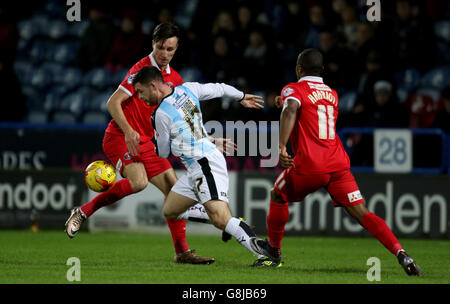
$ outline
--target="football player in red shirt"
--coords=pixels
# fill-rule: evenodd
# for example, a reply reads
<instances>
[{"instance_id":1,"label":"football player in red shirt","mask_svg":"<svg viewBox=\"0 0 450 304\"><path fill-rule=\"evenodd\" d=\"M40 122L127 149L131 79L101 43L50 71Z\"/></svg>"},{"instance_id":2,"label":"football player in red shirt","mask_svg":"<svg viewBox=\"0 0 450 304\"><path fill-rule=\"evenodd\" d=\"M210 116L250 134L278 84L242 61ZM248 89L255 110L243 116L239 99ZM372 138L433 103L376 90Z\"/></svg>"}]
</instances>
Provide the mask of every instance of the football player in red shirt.
<instances>
[{"instance_id":1,"label":"football player in red shirt","mask_svg":"<svg viewBox=\"0 0 450 304\"><path fill-rule=\"evenodd\" d=\"M134 75L144 66L155 66L162 71L164 81L172 87L182 84L182 78L169 64L177 50L179 37L179 29L176 25L168 23L161 23L154 30L152 40L153 51L150 55L143 58L130 69L125 78L107 102L107 108L113 118L106 129L103 141L103 150L110 160L125 178L119 181L108 191L101 193L89 202L78 208L74 208L71 215L66 223L66 231L69 237L73 238L79 230L84 220L100 208L111 204L130 194L138 192L146 188L149 181L167 196L170 190L177 180L175 173L168 160L159 158L155 151L155 147L152 140L154 133L150 118L152 113L156 106L150 106L140 99L132 83ZM201 264L209 264L214 262L214 258L202 257L190 250L185 236L185 220L179 219L167 219L168 225L170 229L176 253L174 261L178 263Z\"/></svg>"},{"instance_id":2,"label":"football player in red shirt","mask_svg":"<svg viewBox=\"0 0 450 304\"><path fill-rule=\"evenodd\" d=\"M384 220L368 210L364 205L364 201L353 175L350 170L350 161L336 132L335 128L339 106L337 93L325 84L320 76L323 69L323 56L317 49L306 49L298 56L296 70L298 82L286 85L281 92L281 100L283 104L283 108L280 119L279 151L281 164L285 169L276 180L271 195L270 207L267 219L269 242L274 247L280 249L285 227L289 217L288 202L301 202L309 194L323 187L329 192L334 207L342 207L388 249L392 253L397 256L399 262L408 275L422 275L422 271L412 258L408 256ZM282 266L281 257L281 250L278 258L274 260L262 257L255 261L254 266L261 266L278 267ZM286 149L289 139L296 157L291 158Z\"/></svg>"}]
</instances>

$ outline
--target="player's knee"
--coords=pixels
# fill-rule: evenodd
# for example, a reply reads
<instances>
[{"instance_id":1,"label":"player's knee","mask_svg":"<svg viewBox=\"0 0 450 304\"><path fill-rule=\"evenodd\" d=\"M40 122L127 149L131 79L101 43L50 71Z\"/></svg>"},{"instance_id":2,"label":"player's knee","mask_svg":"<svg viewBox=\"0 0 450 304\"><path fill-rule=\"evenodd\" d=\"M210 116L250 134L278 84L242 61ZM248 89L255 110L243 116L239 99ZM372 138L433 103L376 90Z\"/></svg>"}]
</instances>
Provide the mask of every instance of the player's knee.
<instances>
[{"instance_id":1,"label":"player's knee","mask_svg":"<svg viewBox=\"0 0 450 304\"><path fill-rule=\"evenodd\" d=\"M213 214L209 214L211 221L215 227L221 230L225 230L226 227L231 217L232 216L224 212L217 212Z\"/></svg>"},{"instance_id":2,"label":"player's knee","mask_svg":"<svg viewBox=\"0 0 450 304\"><path fill-rule=\"evenodd\" d=\"M141 191L147 187L148 183L148 179L146 171L143 165L139 163L133 163L125 167L123 172L125 177L129 180L131 186L134 193Z\"/></svg>"},{"instance_id":3,"label":"player's knee","mask_svg":"<svg viewBox=\"0 0 450 304\"><path fill-rule=\"evenodd\" d=\"M170 208L169 209L165 203L162 209L162 213L165 218L170 219L176 219L178 215L173 212Z\"/></svg>"},{"instance_id":4,"label":"player's knee","mask_svg":"<svg viewBox=\"0 0 450 304\"><path fill-rule=\"evenodd\" d=\"M132 179L129 180L134 193L141 191L146 188L148 184L148 180L146 176L144 177Z\"/></svg>"},{"instance_id":5,"label":"player's knee","mask_svg":"<svg viewBox=\"0 0 450 304\"><path fill-rule=\"evenodd\" d=\"M220 218L216 218L215 220L211 219L212 222L214 226L220 230L225 230L227 223L224 219Z\"/></svg>"},{"instance_id":6,"label":"player's knee","mask_svg":"<svg viewBox=\"0 0 450 304\"><path fill-rule=\"evenodd\" d=\"M220 213L215 210L208 210L208 215L213 225L217 228L221 230L224 230L226 226L227 223L225 222L224 218Z\"/></svg>"}]
</instances>

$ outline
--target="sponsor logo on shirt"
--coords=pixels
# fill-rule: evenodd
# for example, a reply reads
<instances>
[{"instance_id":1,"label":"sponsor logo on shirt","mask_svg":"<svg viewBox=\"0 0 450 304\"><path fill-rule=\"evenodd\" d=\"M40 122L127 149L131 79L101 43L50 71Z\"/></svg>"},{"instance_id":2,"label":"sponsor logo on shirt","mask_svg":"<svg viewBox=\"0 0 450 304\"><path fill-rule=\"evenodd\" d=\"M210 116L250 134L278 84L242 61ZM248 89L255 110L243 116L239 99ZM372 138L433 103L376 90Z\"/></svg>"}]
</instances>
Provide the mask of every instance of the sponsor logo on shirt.
<instances>
[{"instance_id":1,"label":"sponsor logo on shirt","mask_svg":"<svg viewBox=\"0 0 450 304\"><path fill-rule=\"evenodd\" d=\"M307 83L311 89L316 89L318 90L327 91L331 92L331 88L328 86L324 84L320 83L315 83L307 82Z\"/></svg>"},{"instance_id":2,"label":"sponsor logo on shirt","mask_svg":"<svg viewBox=\"0 0 450 304\"><path fill-rule=\"evenodd\" d=\"M291 88L290 87L286 88L283 92L283 96L285 97L290 95L295 91Z\"/></svg>"},{"instance_id":3,"label":"sponsor logo on shirt","mask_svg":"<svg viewBox=\"0 0 450 304\"><path fill-rule=\"evenodd\" d=\"M132 84L132 82L134 78L134 76L137 74L130 74L127 78L127 82L128 84Z\"/></svg>"},{"instance_id":4,"label":"sponsor logo on shirt","mask_svg":"<svg viewBox=\"0 0 450 304\"><path fill-rule=\"evenodd\" d=\"M116 169L116 170L120 172L122 167L122 163L121 159L119 159L115 167Z\"/></svg>"},{"instance_id":5,"label":"sponsor logo on shirt","mask_svg":"<svg viewBox=\"0 0 450 304\"><path fill-rule=\"evenodd\" d=\"M129 160L133 158L132 154L130 152L126 152L124 155L124 159L127 160Z\"/></svg>"},{"instance_id":6,"label":"sponsor logo on shirt","mask_svg":"<svg viewBox=\"0 0 450 304\"><path fill-rule=\"evenodd\" d=\"M178 109L187 101L189 97L184 93L173 103L173 104L176 109Z\"/></svg>"},{"instance_id":7,"label":"sponsor logo on shirt","mask_svg":"<svg viewBox=\"0 0 450 304\"><path fill-rule=\"evenodd\" d=\"M348 198L349 198L349 202L351 203L362 199L362 196L359 190L352 192L347 194Z\"/></svg>"}]
</instances>

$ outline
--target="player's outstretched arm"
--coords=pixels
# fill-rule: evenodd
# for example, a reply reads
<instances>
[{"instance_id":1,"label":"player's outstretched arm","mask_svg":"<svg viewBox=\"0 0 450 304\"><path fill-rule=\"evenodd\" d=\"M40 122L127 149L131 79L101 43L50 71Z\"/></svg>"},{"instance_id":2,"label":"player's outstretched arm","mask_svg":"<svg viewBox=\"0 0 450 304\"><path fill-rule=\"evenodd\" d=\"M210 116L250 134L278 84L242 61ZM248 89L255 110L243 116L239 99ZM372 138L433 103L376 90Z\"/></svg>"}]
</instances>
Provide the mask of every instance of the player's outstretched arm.
<instances>
[{"instance_id":1,"label":"player's outstretched arm","mask_svg":"<svg viewBox=\"0 0 450 304\"><path fill-rule=\"evenodd\" d=\"M299 107L299 103L292 99L287 99L285 102L285 106L282 111L280 119L279 149L280 157L280 162L283 168L287 168L293 166L293 162L292 157L288 154L286 150L286 146L295 123L296 119L297 111Z\"/></svg>"},{"instance_id":2,"label":"player's outstretched arm","mask_svg":"<svg viewBox=\"0 0 450 304\"><path fill-rule=\"evenodd\" d=\"M245 94L243 99L240 101L241 105L247 108L263 109L264 107L264 102L261 96L254 95L250 94Z\"/></svg>"},{"instance_id":3,"label":"player's outstretched arm","mask_svg":"<svg viewBox=\"0 0 450 304\"><path fill-rule=\"evenodd\" d=\"M262 109L264 101L261 96L258 96L250 94L246 94L242 91L238 90L232 86L222 83L212 83L202 84L194 82L187 82L182 85L188 88L197 96L199 100L206 100L223 97L228 97L239 101L244 107L251 108Z\"/></svg>"},{"instance_id":4,"label":"player's outstretched arm","mask_svg":"<svg viewBox=\"0 0 450 304\"><path fill-rule=\"evenodd\" d=\"M107 102L107 108L110 114L115 121L125 134L125 142L130 153L135 156L139 154L140 150L139 146L140 138L139 133L134 130L130 125L127 120L122 110L121 103L131 97L122 90L118 88L109 99Z\"/></svg>"}]
</instances>

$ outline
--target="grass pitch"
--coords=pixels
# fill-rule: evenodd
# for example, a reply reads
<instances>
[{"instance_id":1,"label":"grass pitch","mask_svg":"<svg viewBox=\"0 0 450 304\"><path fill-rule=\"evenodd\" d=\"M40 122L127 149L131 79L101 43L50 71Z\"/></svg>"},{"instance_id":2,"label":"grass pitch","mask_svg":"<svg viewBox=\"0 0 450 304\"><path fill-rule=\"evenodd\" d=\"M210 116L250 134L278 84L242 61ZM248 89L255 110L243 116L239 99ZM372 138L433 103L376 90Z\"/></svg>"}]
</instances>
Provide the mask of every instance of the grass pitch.
<instances>
[{"instance_id":1,"label":"grass pitch","mask_svg":"<svg viewBox=\"0 0 450 304\"><path fill-rule=\"evenodd\" d=\"M295 237L284 237L282 253L285 265L278 269L255 269L248 266L256 259L234 240L224 243L216 236L187 236L191 248L195 248L200 255L215 257L216 261L213 265L182 265L173 263L174 252L170 235L164 235L129 233L90 233L83 231L73 239L69 239L63 231L40 231L36 233L28 231L0 231L0 284L78 283L109 284L113 283L172 284L359 284L369 283L394 284L400 283L424 284L450 284L450 240L423 240L401 239L402 245L416 260L424 272L424 277L408 277L393 256L374 238ZM366 274L372 265L365 265L370 257L378 257L381 262L381 281L368 282ZM68 282L66 274L72 265L65 265L69 257L76 257L80 260L81 282Z\"/></svg>"}]
</instances>

